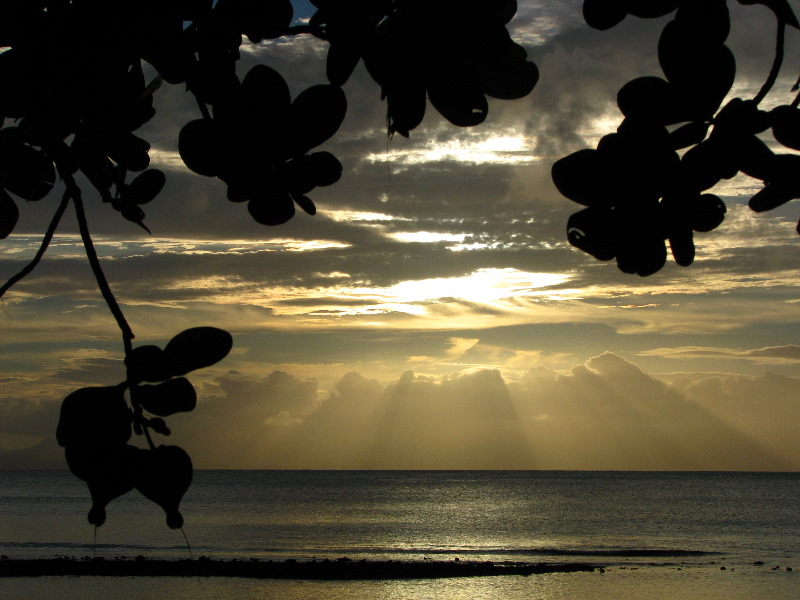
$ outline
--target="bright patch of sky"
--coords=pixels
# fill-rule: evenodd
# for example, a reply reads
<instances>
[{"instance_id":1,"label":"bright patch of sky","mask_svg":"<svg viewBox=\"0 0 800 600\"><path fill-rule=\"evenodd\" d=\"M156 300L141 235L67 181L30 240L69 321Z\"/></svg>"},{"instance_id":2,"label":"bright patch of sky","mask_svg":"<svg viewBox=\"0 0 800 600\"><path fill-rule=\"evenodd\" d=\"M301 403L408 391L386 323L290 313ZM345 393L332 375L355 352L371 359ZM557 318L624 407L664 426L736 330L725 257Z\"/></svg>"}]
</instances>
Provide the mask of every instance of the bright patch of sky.
<instances>
[{"instance_id":1,"label":"bright patch of sky","mask_svg":"<svg viewBox=\"0 0 800 600\"><path fill-rule=\"evenodd\" d=\"M469 164L489 164L522 165L534 162L537 158L534 153L535 139L517 135L501 134L501 135L471 139L467 136L440 142L435 141L423 147L410 149L368 154L364 157L364 161L381 163L386 162L403 165L413 165L448 161Z\"/></svg>"}]
</instances>

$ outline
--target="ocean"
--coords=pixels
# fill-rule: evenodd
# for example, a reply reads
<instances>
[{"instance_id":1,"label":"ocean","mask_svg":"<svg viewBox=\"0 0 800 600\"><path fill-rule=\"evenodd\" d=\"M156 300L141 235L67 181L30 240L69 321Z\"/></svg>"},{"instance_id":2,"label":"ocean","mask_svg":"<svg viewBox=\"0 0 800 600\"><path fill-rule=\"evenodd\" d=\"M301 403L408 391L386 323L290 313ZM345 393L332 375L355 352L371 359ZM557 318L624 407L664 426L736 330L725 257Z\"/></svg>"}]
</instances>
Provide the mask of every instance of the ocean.
<instances>
[{"instance_id":1,"label":"ocean","mask_svg":"<svg viewBox=\"0 0 800 600\"><path fill-rule=\"evenodd\" d=\"M798 598L800 587L800 473L449 471L198 471L182 505L184 531L168 529L161 509L133 492L109 504L107 524L96 530L85 519L91 502L85 485L66 471L0 471L0 554L13 558L92 557L212 558L274 560L465 560L527 562L587 562L604 566L604 572L413 581L336 582L166 578L49 577L0 579L1 599L57 597L134 599L271 598L301 599L434 598L574 599L699 598Z\"/></svg>"}]
</instances>

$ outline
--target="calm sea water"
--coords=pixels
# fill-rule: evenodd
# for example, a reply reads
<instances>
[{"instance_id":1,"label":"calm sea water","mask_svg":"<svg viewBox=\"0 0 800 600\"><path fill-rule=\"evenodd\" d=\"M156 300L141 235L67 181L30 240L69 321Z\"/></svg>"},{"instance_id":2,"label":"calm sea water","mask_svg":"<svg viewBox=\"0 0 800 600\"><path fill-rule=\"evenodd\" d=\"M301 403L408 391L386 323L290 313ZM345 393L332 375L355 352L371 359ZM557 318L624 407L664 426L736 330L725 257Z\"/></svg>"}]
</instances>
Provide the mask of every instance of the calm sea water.
<instances>
[{"instance_id":1,"label":"calm sea water","mask_svg":"<svg viewBox=\"0 0 800 600\"><path fill-rule=\"evenodd\" d=\"M269 582L168 579L149 580L53 578L0 581L0 598L47 597L47 588L58 584L60 597L175 598L578 598L797 598L800 594L800 474L742 473L294 471L199 471L182 505L191 554L222 558L303 559L313 558L479 560L537 562L591 562L608 566L605 573L415 582ZM66 472L0 472L0 552L11 557L98 556L188 557L190 552L182 532L167 529L161 509L133 493L108 505L108 522L96 531L85 521L90 502L85 485Z\"/></svg>"}]
</instances>

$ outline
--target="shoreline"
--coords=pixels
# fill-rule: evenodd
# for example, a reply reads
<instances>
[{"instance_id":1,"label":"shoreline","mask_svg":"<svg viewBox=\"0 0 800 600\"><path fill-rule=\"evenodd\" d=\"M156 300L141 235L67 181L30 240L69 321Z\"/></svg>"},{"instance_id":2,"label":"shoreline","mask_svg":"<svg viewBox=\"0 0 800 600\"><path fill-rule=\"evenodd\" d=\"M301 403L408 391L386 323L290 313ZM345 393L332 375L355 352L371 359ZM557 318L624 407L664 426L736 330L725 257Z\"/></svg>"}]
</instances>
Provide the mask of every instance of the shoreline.
<instances>
[{"instance_id":1,"label":"shoreline","mask_svg":"<svg viewBox=\"0 0 800 600\"><path fill-rule=\"evenodd\" d=\"M132 559L76 558L59 557L47 559L0 559L0 578L60 576L149 577L226 577L260 579L344 580L435 579L465 577L485 577L515 575L526 576L551 573L592 572L604 567L586 563L529 563L425 560L421 561L371 561L366 559L355 561L348 559L299 561L291 559L280 562L256 560L216 560L205 557L173 560L136 558Z\"/></svg>"}]
</instances>

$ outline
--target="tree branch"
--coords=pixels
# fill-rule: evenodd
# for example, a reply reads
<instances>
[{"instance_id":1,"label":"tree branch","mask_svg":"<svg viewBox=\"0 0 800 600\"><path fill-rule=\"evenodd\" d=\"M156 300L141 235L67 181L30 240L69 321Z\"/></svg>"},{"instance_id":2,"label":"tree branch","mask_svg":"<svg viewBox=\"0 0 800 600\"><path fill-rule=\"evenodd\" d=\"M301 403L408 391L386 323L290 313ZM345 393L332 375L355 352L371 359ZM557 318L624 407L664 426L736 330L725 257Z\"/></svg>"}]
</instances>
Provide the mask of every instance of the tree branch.
<instances>
[{"instance_id":1,"label":"tree branch","mask_svg":"<svg viewBox=\"0 0 800 600\"><path fill-rule=\"evenodd\" d=\"M132 350L132 341L134 335L123 314L104 275L91 238L81 196L81 191L71 174L65 176L64 180L67 186L67 192L72 198L85 251L99 288L108 307L115 319L121 331L126 355Z\"/></svg>"},{"instance_id":2,"label":"tree branch","mask_svg":"<svg viewBox=\"0 0 800 600\"><path fill-rule=\"evenodd\" d=\"M776 38L776 47L775 56L772 67L767 79L758 94L753 100L756 106L764 99L776 82L784 57L784 46L786 22L779 17Z\"/></svg>"},{"instance_id":3,"label":"tree branch","mask_svg":"<svg viewBox=\"0 0 800 600\"><path fill-rule=\"evenodd\" d=\"M58 207L43 238L38 251L32 260L18 273L9 279L0 289L0 298L14 285L34 270L41 260L48 248L54 234L66 209L70 199L70 194L67 190L63 196L61 202Z\"/></svg>"}]
</instances>

